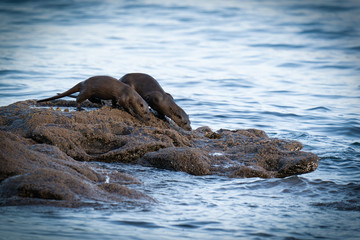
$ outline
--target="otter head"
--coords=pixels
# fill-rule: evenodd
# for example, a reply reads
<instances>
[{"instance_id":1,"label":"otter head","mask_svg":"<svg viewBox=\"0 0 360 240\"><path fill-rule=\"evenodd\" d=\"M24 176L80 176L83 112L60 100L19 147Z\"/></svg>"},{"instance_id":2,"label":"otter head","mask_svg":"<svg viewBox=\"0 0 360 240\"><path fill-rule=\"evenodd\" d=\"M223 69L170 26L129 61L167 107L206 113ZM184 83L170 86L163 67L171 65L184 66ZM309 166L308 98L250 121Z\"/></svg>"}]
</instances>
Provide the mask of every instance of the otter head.
<instances>
[{"instance_id":1,"label":"otter head","mask_svg":"<svg viewBox=\"0 0 360 240\"><path fill-rule=\"evenodd\" d=\"M192 130L190 125L190 121L188 115L175 103L173 98L170 94L166 93L166 95L160 92L157 91L150 94L145 98L151 107L160 114L164 115L170 118L179 126L186 130Z\"/></svg>"},{"instance_id":2,"label":"otter head","mask_svg":"<svg viewBox=\"0 0 360 240\"><path fill-rule=\"evenodd\" d=\"M176 104L171 94L167 93L165 94L167 94L166 99L167 97L168 109L169 114L168 116L179 126L186 130L191 131L192 129L190 123L189 117L181 107Z\"/></svg>"},{"instance_id":3,"label":"otter head","mask_svg":"<svg viewBox=\"0 0 360 240\"><path fill-rule=\"evenodd\" d=\"M128 93L121 96L118 100L118 104L121 106L131 114L143 120L148 121L150 120L150 112L148 104L144 101L138 93L133 90L129 88L130 89Z\"/></svg>"},{"instance_id":4,"label":"otter head","mask_svg":"<svg viewBox=\"0 0 360 240\"><path fill-rule=\"evenodd\" d=\"M131 101L132 102L132 106L131 106L134 110L135 113L142 118L144 119L142 120L149 121L150 119L150 113L149 106L142 97L135 92L138 95L134 97L133 97Z\"/></svg>"}]
</instances>

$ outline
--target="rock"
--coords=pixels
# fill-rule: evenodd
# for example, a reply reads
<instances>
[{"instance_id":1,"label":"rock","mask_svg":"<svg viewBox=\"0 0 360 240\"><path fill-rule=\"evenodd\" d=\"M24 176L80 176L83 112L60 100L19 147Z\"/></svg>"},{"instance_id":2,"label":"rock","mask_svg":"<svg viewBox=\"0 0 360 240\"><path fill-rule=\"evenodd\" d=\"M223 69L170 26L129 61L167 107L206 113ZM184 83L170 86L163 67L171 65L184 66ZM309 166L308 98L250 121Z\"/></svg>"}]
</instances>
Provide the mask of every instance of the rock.
<instances>
[{"instance_id":1,"label":"rock","mask_svg":"<svg viewBox=\"0 0 360 240\"><path fill-rule=\"evenodd\" d=\"M210 174L209 165L210 161L206 156L201 150L197 148L183 147L171 147L163 149L156 152L152 152L146 153L140 161L146 162L153 166L160 168L177 171L181 171L186 172L190 174L197 175L206 175Z\"/></svg>"},{"instance_id":2,"label":"rock","mask_svg":"<svg viewBox=\"0 0 360 240\"><path fill-rule=\"evenodd\" d=\"M120 177L118 172L117 177L110 183L106 183L106 174L97 172L95 168L77 161L60 151L58 147L45 144L36 144L23 138L0 130L0 205L42 204L69 207L77 207L91 201L109 203L129 201L129 199L143 199L150 200L152 199L144 194L128 188L119 182L119 178L126 179L128 183L137 184L139 181L133 180L124 174ZM105 186L111 184L111 188Z\"/></svg>"},{"instance_id":3,"label":"rock","mask_svg":"<svg viewBox=\"0 0 360 240\"><path fill-rule=\"evenodd\" d=\"M38 104L32 99L0 108L0 150L0 187L1 205L35 203L71 206L91 201L110 202L121 202L125 199L152 201L151 198L142 193L128 188L127 184L140 184L135 178L102 168L98 164L94 167L92 162L117 162L139 164L197 175L207 175L211 174L232 177L283 177L311 172L317 168L319 160L315 154L300 151L303 145L296 141L269 138L265 132L257 129L233 130L222 129L214 132L208 127L202 127L190 132L184 130L154 116L148 122L142 122L124 111L105 106L87 103L87 111L72 111L76 106L76 102L61 100Z\"/></svg>"}]
</instances>

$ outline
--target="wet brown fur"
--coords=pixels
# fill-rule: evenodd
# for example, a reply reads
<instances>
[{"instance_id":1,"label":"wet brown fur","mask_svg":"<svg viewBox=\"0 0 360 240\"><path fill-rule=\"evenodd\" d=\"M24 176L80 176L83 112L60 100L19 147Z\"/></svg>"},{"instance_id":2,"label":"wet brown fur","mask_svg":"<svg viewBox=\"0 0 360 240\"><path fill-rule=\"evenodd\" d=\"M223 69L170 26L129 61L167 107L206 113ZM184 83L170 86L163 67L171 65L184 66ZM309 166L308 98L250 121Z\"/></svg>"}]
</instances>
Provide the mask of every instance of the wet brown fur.
<instances>
[{"instance_id":1,"label":"wet brown fur","mask_svg":"<svg viewBox=\"0 0 360 240\"><path fill-rule=\"evenodd\" d=\"M52 97L44 99L39 100L36 102L43 102L52 100L68 96L70 96L74 93L79 92L78 96L76 97L77 107L78 110L81 110L81 105L86 99L93 100L112 100L112 106L115 107L121 106L123 108L131 114L139 117L145 120L150 120L150 114L148 105L140 95L130 87L114 78L109 76L95 76L77 84L70 89L62 93Z\"/></svg>"},{"instance_id":2,"label":"wet brown fur","mask_svg":"<svg viewBox=\"0 0 360 240\"><path fill-rule=\"evenodd\" d=\"M174 100L172 96L164 91L156 79L147 74L141 73L129 73L120 78L120 81L127 84L133 88L149 105L153 109L162 117L166 116L172 119L178 125L186 130L191 130L190 122L189 117L182 108L177 105Z\"/></svg>"}]
</instances>

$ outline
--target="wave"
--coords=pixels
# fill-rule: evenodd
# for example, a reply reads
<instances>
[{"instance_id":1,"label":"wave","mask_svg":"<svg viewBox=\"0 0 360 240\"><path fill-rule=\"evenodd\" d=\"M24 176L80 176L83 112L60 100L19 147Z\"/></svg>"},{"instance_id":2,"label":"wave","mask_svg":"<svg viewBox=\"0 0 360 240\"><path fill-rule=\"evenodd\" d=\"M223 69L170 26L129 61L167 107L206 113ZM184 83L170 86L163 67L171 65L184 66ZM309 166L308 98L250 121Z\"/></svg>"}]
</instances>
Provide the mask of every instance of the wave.
<instances>
[{"instance_id":1,"label":"wave","mask_svg":"<svg viewBox=\"0 0 360 240\"><path fill-rule=\"evenodd\" d=\"M359 51L360 51L360 46L355 46L347 48L349 50L354 51L352 50Z\"/></svg>"},{"instance_id":2,"label":"wave","mask_svg":"<svg viewBox=\"0 0 360 240\"><path fill-rule=\"evenodd\" d=\"M278 67L289 68L296 68L304 66L302 64L294 63L286 63L278 65Z\"/></svg>"},{"instance_id":3,"label":"wave","mask_svg":"<svg viewBox=\"0 0 360 240\"><path fill-rule=\"evenodd\" d=\"M46 74L44 72L30 71L21 70L9 69L3 69L5 70L0 70L0 78L1 76L5 76L14 75L18 76L22 75L20 76L27 75L31 76L38 75L42 75Z\"/></svg>"},{"instance_id":4,"label":"wave","mask_svg":"<svg viewBox=\"0 0 360 240\"><path fill-rule=\"evenodd\" d=\"M325 112L332 111L330 109L322 106L318 106L320 107L316 107L307 109L309 111L320 111Z\"/></svg>"},{"instance_id":5,"label":"wave","mask_svg":"<svg viewBox=\"0 0 360 240\"><path fill-rule=\"evenodd\" d=\"M313 68L324 69L335 69L340 70L345 69L343 70L350 69L351 69L355 67L356 66L347 65L343 64L340 64L336 65L327 65L317 66Z\"/></svg>"},{"instance_id":6,"label":"wave","mask_svg":"<svg viewBox=\"0 0 360 240\"><path fill-rule=\"evenodd\" d=\"M251 47L262 48L266 48L283 49L300 49L308 47L305 45L286 44L281 44L282 43L278 44L253 44L247 45Z\"/></svg>"},{"instance_id":7,"label":"wave","mask_svg":"<svg viewBox=\"0 0 360 240\"><path fill-rule=\"evenodd\" d=\"M303 30L298 32L298 34L305 35L311 35L311 37L323 38L327 39L342 38L350 36L357 36L353 34L355 33L353 32L357 32L353 29L349 29L334 31L325 30L320 28L313 28L311 29Z\"/></svg>"},{"instance_id":8,"label":"wave","mask_svg":"<svg viewBox=\"0 0 360 240\"><path fill-rule=\"evenodd\" d=\"M352 11L357 8L353 6L345 6L338 4L336 5L324 4L324 2L315 2L312 4L294 4L289 7L290 8L296 10L305 10L319 12L331 13L344 12Z\"/></svg>"},{"instance_id":9,"label":"wave","mask_svg":"<svg viewBox=\"0 0 360 240\"><path fill-rule=\"evenodd\" d=\"M360 211L360 200L356 198L352 199L343 201L325 202L319 202L311 204L314 206L321 207L331 208L342 211Z\"/></svg>"},{"instance_id":10,"label":"wave","mask_svg":"<svg viewBox=\"0 0 360 240\"><path fill-rule=\"evenodd\" d=\"M324 127L325 131L333 134L336 133L336 135L343 135L351 137L355 137L359 138L360 136L360 124L356 122L354 123L348 122L350 123L343 124L339 126L332 126Z\"/></svg>"},{"instance_id":11,"label":"wave","mask_svg":"<svg viewBox=\"0 0 360 240\"><path fill-rule=\"evenodd\" d=\"M154 224L156 223L151 222L139 221L123 220L119 221L121 220L117 221L110 221L110 223L117 225L133 226L137 227L146 228L162 228L164 227Z\"/></svg>"},{"instance_id":12,"label":"wave","mask_svg":"<svg viewBox=\"0 0 360 240\"><path fill-rule=\"evenodd\" d=\"M305 116L297 115L299 114L289 113L285 113L270 111L262 111L261 114L267 115L271 115L279 117L289 117L302 118Z\"/></svg>"}]
</instances>

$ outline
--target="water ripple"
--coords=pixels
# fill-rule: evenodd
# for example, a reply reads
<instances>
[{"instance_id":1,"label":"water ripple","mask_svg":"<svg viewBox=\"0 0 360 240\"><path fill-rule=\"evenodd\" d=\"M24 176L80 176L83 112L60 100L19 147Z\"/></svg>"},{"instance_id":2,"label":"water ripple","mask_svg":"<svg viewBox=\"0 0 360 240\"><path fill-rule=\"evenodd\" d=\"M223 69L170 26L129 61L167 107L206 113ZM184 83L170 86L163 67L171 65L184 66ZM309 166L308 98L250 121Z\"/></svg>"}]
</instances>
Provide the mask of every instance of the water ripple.
<instances>
[{"instance_id":1,"label":"water ripple","mask_svg":"<svg viewBox=\"0 0 360 240\"><path fill-rule=\"evenodd\" d=\"M110 222L116 225L119 225L132 226L144 228L162 228L162 227L157 225L152 222L135 221L125 220L120 221L121 220L117 221L112 221Z\"/></svg>"},{"instance_id":2,"label":"water ripple","mask_svg":"<svg viewBox=\"0 0 360 240\"><path fill-rule=\"evenodd\" d=\"M322 2L315 2L312 4L296 4L291 6L290 8L300 10L298 9L303 9L316 12L320 11L329 14L327 13L336 12L345 12L352 11L357 8L353 6L343 6L336 4L332 5L331 3L327 4L325 4Z\"/></svg>"},{"instance_id":3,"label":"water ripple","mask_svg":"<svg viewBox=\"0 0 360 240\"><path fill-rule=\"evenodd\" d=\"M354 29L349 29L343 30L333 31L317 28L312 28L314 29L310 29L304 30L299 32L299 34L310 35L311 37L315 37L329 39L338 39L353 36L357 36L353 34L355 33Z\"/></svg>"},{"instance_id":4,"label":"water ripple","mask_svg":"<svg viewBox=\"0 0 360 240\"><path fill-rule=\"evenodd\" d=\"M290 49L300 49L308 47L304 45L287 44L251 44L250 47L261 48L266 48L281 49L285 49L283 50Z\"/></svg>"},{"instance_id":5,"label":"water ripple","mask_svg":"<svg viewBox=\"0 0 360 240\"><path fill-rule=\"evenodd\" d=\"M358 1L294 1L222 1L159 1L155 0L123 1L84 1L6 0L0 2L0 81L0 105L7 105L16 101L48 96L64 90L91 76L107 74L119 78L127 72L146 72L157 78L161 84L189 114L194 128L208 125L214 130L221 128L259 128L266 131L270 136L301 141L306 151L312 151L321 157L319 168L313 173L281 179L232 179L210 176L195 177L187 174L142 167L135 165L103 164L111 169L133 175L145 184L135 186L160 202L146 209L119 210L119 206L112 206L107 210L76 210L52 209L53 213L27 208L0 209L0 235L12 239L57 237L61 238L112 239L124 236L131 238L166 238L229 239L287 238L310 239L317 238L344 239L360 237L358 227L360 164L359 62L360 10Z\"/></svg>"},{"instance_id":6,"label":"water ripple","mask_svg":"<svg viewBox=\"0 0 360 240\"><path fill-rule=\"evenodd\" d=\"M332 110L328 108L323 106L318 106L320 107L316 107L307 109L309 111L316 111L327 112Z\"/></svg>"}]
</instances>

